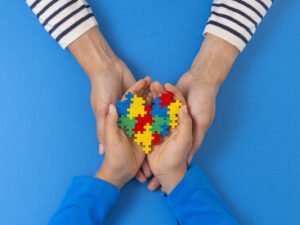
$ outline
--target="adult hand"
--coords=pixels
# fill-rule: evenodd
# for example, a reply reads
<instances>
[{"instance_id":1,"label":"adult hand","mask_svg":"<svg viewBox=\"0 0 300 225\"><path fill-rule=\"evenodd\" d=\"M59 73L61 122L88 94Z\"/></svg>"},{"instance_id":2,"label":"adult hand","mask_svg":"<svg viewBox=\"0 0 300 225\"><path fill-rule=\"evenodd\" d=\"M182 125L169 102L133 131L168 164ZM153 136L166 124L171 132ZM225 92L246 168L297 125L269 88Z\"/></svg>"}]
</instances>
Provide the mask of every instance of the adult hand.
<instances>
[{"instance_id":1,"label":"adult hand","mask_svg":"<svg viewBox=\"0 0 300 225\"><path fill-rule=\"evenodd\" d=\"M119 188L120 188L131 179L136 175L142 164L144 160L145 156L144 152L135 144L132 138L128 138L124 131L118 127L118 115L115 105L109 104L109 108L108 112L106 116L103 140L105 147L105 158L103 162L101 167L96 175L99 178L105 180ZM139 81L131 87L128 91L143 97L147 97L148 91L150 84L150 78L148 77Z\"/></svg>"},{"instance_id":2,"label":"adult hand","mask_svg":"<svg viewBox=\"0 0 300 225\"><path fill-rule=\"evenodd\" d=\"M190 70L182 76L177 85L178 88L182 93L185 97L188 103L189 110L193 120L193 138L194 136L193 145L191 151L189 154L188 162L190 163L193 156L201 144L209 127L213 120L215 114L215 110L216 96L218 92L219 86L202 79L201 75L197 74Z\"/></svg>"},{"instance_id":3,"label":"adult hand","mask_svg":"<svg viewBox=\"0 0 300 225\"><path fill-rule=\"evenodd\" d=\"M183 104L179 113L179 124L177 128L170 130L170 135L163 139L161 143L157 145L154 145L152 150L147 157L151 169L154 175L160 183L163 191L169 194L185 175L187 168L187 158L192 146L192 121L187 108L186 102L184 98L177 88L167 83L164 87L156 81L151 86L151 92L153 97L158 96L166 91L170 91L174 93L175 99L179 99Z\"/></svg>"},{"instance_id":4,"label":"adult hand","mask_svg":"<svg viewBox=\"0 0 300 225\"><path fill-rule=\"evenodd\" d=\"M69 49L85 71L90 79L92 88L91 95L91 105L96 118L97 126L97 138L102 145L103 140L105 119L109 108L109 104L114 104L119 99L120 99L127 89L131 87L135 82L133 75L123 61L120 60L113 52L96 26L87 32L75 41L68 47ZM104 151L103 145L100 146L99 151L102 155Z\"/></svg>"},{"instance_id":5,"label":"adult hand","mask_svg":"<svg viewBox=\"0 0 300 225\"><path fill-rule=\"evenodd\" d=\"M103 137L104 135L104 127L105 121L109 106L109 104L113 104L122 97L126 90L134 84L135 80L132 74L124 63L120 61L116 61L109 66L104 69L102 69L92 76L90 78L92 88L91 93L91 103L93 111L95 115L97 126L97 137L101 144L99 149L99 153L102 154L104 153Z\"/></svg>"},{"instance_id":6,"label":"adult hand","mask_svg":"<svg viewBox=\"0 0 300 225\"><path fill-rule=\"evenodd\" d=\"M207 34L200 50L192 65L191 69L181 77L177 84L178 89L182 92L187 101L188 106L193 120L193 137L194 139L192 149L189 155L188 162L190 163L195 153L202 143L206 133L214 118L216 105L216 97L220 86L225 79L239 52L237 48L225 41L211 34Z\"/></svg>"}]
</instances>

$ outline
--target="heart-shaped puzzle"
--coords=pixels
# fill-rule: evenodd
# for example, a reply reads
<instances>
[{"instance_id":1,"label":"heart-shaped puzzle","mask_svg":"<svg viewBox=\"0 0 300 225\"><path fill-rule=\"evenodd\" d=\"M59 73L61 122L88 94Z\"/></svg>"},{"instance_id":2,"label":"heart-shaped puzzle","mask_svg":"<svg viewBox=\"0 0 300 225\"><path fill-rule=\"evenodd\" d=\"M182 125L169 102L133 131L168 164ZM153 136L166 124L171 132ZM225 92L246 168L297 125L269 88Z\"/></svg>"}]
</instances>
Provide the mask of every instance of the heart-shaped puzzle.
<instances>
[{"instance_id":1,"label":"heart-shaped puzzle","mask_svg":"<svg viewBox=\"0 0 300 225\"><path fill-rule=\"evenodd\" d=\"M125 96L125 100L121 101L119 100L116 104L117 110L119 115L118 122L119 127L123 129L129 137L133 137L136 144L143 146L143 150L147 155L151 150L152 144L158 144L162 136L167 136L169 132L170 127L173 128L177 127L178 123L178 116L180 108L182 104L179 100L175 100L173 92L167 92L159 96L155 97L153 101L151 106L145 105L145 99L129 92Z\"/></svg>"}]
</instances>

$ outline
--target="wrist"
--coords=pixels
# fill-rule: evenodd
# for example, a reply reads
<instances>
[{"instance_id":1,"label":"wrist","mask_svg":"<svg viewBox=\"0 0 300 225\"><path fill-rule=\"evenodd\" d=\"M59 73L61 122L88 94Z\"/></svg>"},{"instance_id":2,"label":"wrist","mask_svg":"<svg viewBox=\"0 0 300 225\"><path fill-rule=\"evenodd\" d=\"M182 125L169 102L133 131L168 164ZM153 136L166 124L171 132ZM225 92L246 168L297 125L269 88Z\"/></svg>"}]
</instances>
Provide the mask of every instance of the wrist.
<instances>
[{"instance_id":1,"label":"wrist","mask_svg":"<svg viewBox=\"0 0 300 225\"><path fill-rule=\"evenodd\" d=\"M178 171L168 174L160 176L157 177L160 182L162 189L162 191L166 193L166 194L170 194L174 189L180 182L182 180L186 173L187 169L185 168Z\"/></svg>"},{"instance_id":2,"label":"wrist","mask_svg":"<svg viewBox=\"0 0 300 225\"><path fill-rule=\"evenodd\" d=\"M98 27L94 27L87 32L72 43L68 47L76 59L82 67L90 79L92 79L97 76L103 71L107 70L111 67L118 63L120 60L113 52L99 30Z\"/></svg>"},{"instance_id":3,"label":"wrist","mask_svg":"<svg viewBox=\"0 0 300 225\"><path fill-rule=\"evenodd\" d=\"M124 186L127 181L126 181L118 176L117 174L113 172L114 171L109 169L104 165L103 164L97 173L96 173L95 177L96 177L109 183L113 185L119 189L120 189Z\"/></svg>"},{"instance_id":4,"label":"wrist","mask_svg":"<svg viewBox=\"0 0 300 225\"><path fill-rule=\"evenodd\" d=\"M227 76L239 52L237 48L222 39L210 34L207 34L199 52L198 53L190 69L191 74L193 74L197 79L199 78L208 83L215 86L219 87L223 82Z\"/></svg>"}]
</instances>

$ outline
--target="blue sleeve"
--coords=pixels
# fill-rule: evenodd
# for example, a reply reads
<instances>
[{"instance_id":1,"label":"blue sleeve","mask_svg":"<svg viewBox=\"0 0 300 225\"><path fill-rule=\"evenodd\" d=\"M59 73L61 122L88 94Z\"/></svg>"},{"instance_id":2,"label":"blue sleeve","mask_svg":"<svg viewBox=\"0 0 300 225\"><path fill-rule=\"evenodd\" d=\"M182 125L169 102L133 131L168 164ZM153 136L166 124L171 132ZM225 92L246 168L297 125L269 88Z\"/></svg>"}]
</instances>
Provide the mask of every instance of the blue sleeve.
<instances>
[{"instance_id":1,"label":"blue sleeve","mask_svg":"<svg viewBox=\"0 0 300 225\"><path fill-rule=\"evenodd\" d=\"M216 191L209 182L206 177L200 169L200 168L193 164L189 169L185 176L182 180L175 188L170 194L167 198L167 202L172 209L180 225L200 225L198 224L209 225L213 224L216 225L237 225L238 223L232 215L229 210L224 203L222 199Z\"/></svg>"},{"instance_id":2,"label":"blue sleeve","mask_svg":"<svg viewBox=\"0 0 300 225\"><path fill-rule=\"evenodd\" d=\"M49 225L94 225L103 224L106 215L114 205L119 198L120 192L116 187L102 180L92 177L75 177L60 206L58 210L49 221Z\"/></svg>"}]
</instances>

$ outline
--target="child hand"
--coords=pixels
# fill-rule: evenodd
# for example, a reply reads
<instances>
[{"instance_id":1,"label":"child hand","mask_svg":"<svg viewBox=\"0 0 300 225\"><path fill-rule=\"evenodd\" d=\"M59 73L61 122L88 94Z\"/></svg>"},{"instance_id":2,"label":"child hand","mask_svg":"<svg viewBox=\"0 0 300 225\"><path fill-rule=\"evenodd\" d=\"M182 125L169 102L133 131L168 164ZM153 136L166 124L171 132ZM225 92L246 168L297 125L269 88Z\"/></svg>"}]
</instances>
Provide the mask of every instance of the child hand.
<instances>
[{"instance_id":1,"label":"child hand","mask_svg":"<svg viewBox=\"0 0 300 225\"><path fill-rule=\"evenodd\" d=\"M118 127L118 114L115 105L109 105L109 111L105 121L104 136L103 142L105 149L105 158L99 170L95 176L114 185L120 189L121 187L136 175L142 164L145 158L145 154L134 142L132 138L128 138L124 131ZM149 77L139 81L135 84L128 90L134 94L145 97L148 94L151 81Z\"/></svg>"},{"instance_id":2,"label":"child hand","mask_svg":"<svg viewBox=\"0 0 300 225\"><path fill-rule=\"evenodd\" d=\"M159 181L162 187L163 191L169 194L185 175L187 168L187 160L189 153L191 150L193 140L192 135L192 121L187 109L186 102L184 98L177 88L167 83L164 87L159 83L155 82L151 84L151 95L154 97L160 95L166 91L170 91L174 93L175 99L179 99L183 104L179 113L179 124L177 128L171 130L169 135L161 141L161 143L157 145L153 145L153 149L152 150L147 157L152 171L154 175Z\"/></svg>"}]
</instances>

